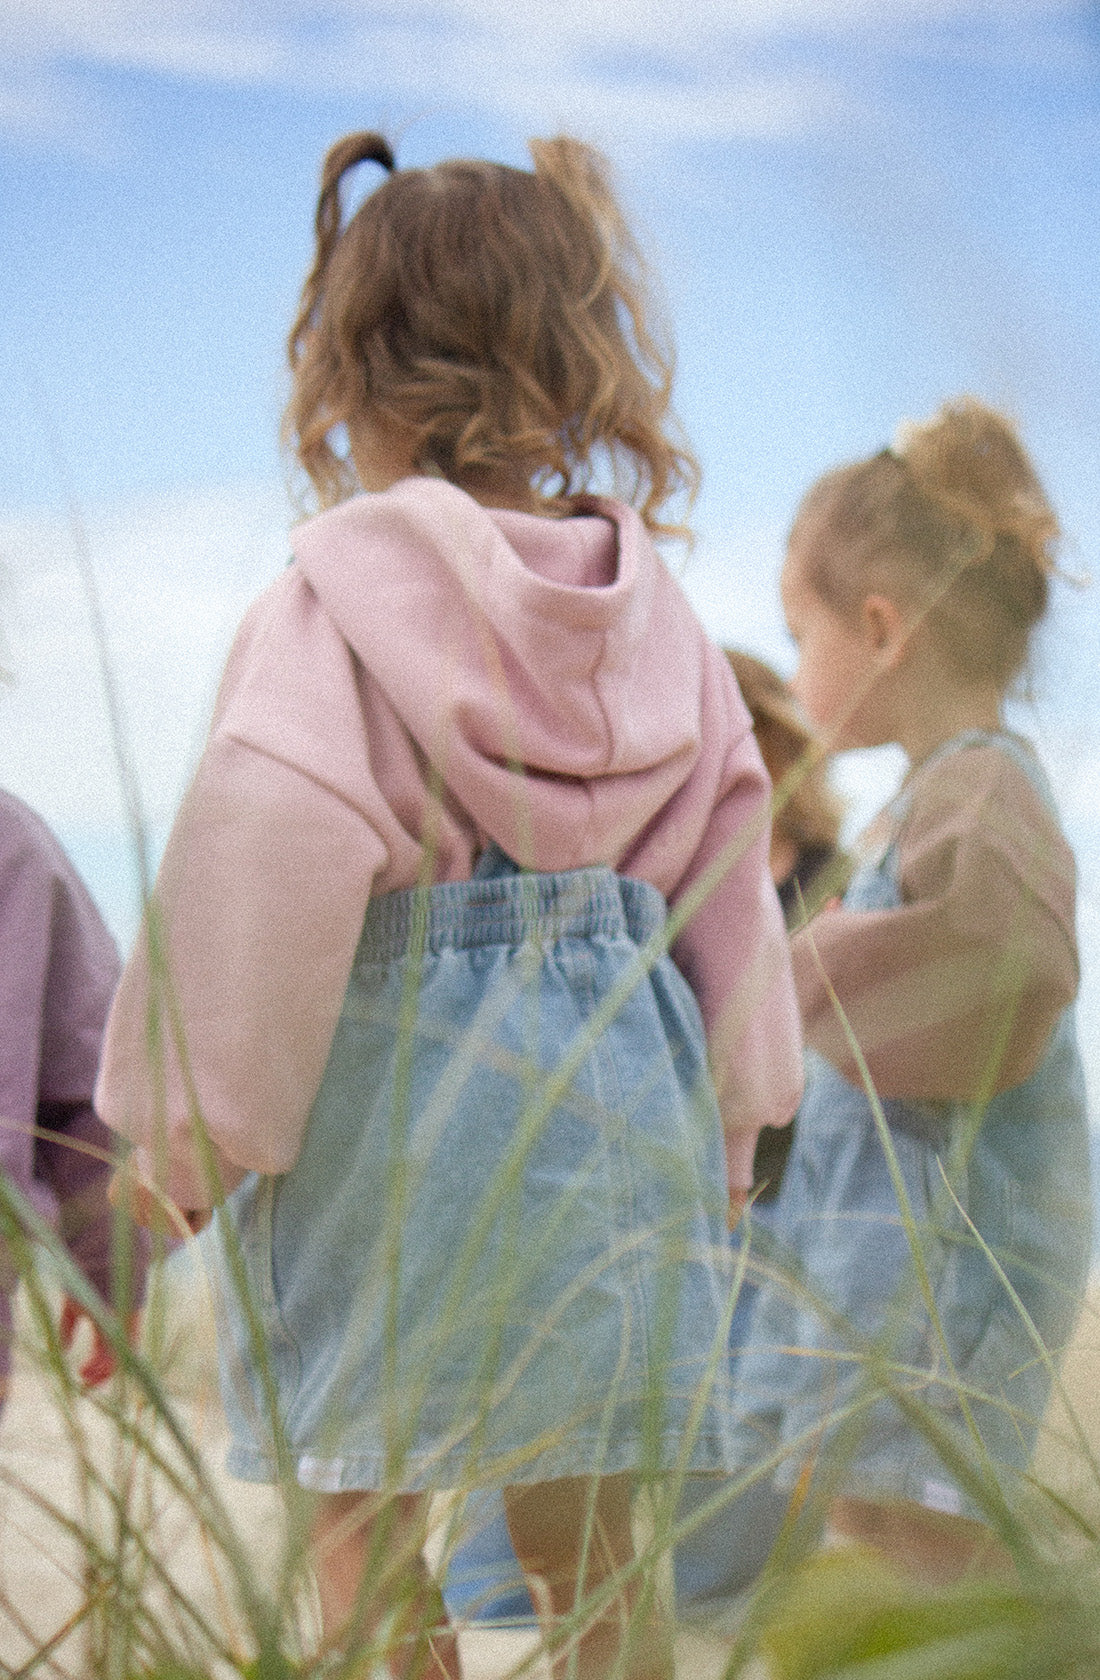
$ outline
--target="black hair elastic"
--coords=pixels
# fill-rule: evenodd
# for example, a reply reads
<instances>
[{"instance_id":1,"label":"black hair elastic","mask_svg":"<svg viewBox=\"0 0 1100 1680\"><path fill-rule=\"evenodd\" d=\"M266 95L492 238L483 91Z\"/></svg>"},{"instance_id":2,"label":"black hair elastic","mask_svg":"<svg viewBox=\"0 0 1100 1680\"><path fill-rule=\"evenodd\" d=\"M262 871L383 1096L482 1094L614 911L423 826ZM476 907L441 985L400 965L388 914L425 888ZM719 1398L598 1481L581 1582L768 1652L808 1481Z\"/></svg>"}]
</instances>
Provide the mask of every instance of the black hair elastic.
<instances>
[{"instance_id":1,"label":"black hair elastic","mask_svg":"<svg viewBox=\"0 0 1100 1680\"><path fill-rule=\"evenodd\" d=\"M389 173L394 173L397 167L395 155L390 143L381 135L372 136L374 143L371 149L365 151L363 155L363 161L372 161L378 164Z\"/></svg>"}]
</instances>

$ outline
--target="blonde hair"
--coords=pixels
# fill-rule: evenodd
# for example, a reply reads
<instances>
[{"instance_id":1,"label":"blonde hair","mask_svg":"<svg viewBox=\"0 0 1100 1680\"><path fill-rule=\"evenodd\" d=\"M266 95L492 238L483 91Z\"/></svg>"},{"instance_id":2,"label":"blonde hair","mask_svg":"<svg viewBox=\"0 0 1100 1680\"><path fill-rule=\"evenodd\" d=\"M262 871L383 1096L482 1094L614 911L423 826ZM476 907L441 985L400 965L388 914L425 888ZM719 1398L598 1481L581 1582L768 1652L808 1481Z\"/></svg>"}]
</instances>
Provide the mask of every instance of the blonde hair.
<instances>
[{"instance_id":1,"label":"blonde hair","mask_svg":"<svg viewBox=\"0 0 1100 1680\"><path fill-rule=\"evenodd\" d=\"M922 614L952 668L966 680L1007 686L1025 665L1031 630L1045 613L1060 526L1011 421L974 398L964 397L944 406L929 422L903 427L896 447L828 473L813 486L801 504L790 537L799 546L807 583L836 611L850 617L867 593L880 587Z\"/></svg>"},{"instance_id":2,"label":"blonde hair","mask_svg":"<svg viewBox=\"0 0 1100 1680\"><path fill-rule=\"evenodd\" d=\"M678 491L694 496L699 470L690 451L669 439L672 354L657 338L645 266L614 198L605 159L581 142L563 137L530 143L534 172L485 161L451 160L426 169L397 170L389 144L376 133L358 133L339 141L326 155L315 222L316 250L287 346L294 383L283 426L284 439L308 474L323 507L359 488L350 461L334 450L332 433L340 424L361 416L408 439L416 464L469 489L517 478L543 495L567 497L593 488L599 467L611 468L613 483L655 532L682 529L661 523L660 511ZM348 170L368 159L388 170L388 176L343 226L340 189Z\"/></svg>"},{"instance_id":3,"label":"blonde hair","mask_svg":"<svg viewBox=\"0 0 1100 1680\"><path fill-rule=\"evenodd\" d=\"M798 767L798 771L774 809L773 828L799 850L812 847L831 848L837 846L842 814L841 802L827 783L825 766L815 737L803 721L786 683L768 664L741 649L724 649L752 718L754 731L766 769L776 785Z\"/></svg>"}]
</instances>

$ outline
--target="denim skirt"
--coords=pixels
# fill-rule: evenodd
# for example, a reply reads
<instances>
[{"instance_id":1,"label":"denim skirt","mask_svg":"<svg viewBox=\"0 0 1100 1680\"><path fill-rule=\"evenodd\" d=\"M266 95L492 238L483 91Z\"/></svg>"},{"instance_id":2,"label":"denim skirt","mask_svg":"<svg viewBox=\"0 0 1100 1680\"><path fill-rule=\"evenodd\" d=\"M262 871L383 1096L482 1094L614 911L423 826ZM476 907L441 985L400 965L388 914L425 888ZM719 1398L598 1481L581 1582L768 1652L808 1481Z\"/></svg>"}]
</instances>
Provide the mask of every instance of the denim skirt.
<instances>
[{"instance_id":1,"label":"denim skirt","mask_svg":"<svg viewBox=\"0 0 1100 1680\"><path fill-rule=\"evenodd\" d=\"M297 1164L284 1176L249 1176L230 1197L209 1242L218 1285L222 1379L231 1433L230 1470L250 1480L288 1477L317 1490L416 1491L632 1471L648 1474L729 1469L735 1464L726 1344L731 1288L724 1142L695 997L664 949L665 904L654 888L603 869L526 875L492 851L472 880L386 895L370 905L329 1059Z\"/></svg>"}]
</instances>

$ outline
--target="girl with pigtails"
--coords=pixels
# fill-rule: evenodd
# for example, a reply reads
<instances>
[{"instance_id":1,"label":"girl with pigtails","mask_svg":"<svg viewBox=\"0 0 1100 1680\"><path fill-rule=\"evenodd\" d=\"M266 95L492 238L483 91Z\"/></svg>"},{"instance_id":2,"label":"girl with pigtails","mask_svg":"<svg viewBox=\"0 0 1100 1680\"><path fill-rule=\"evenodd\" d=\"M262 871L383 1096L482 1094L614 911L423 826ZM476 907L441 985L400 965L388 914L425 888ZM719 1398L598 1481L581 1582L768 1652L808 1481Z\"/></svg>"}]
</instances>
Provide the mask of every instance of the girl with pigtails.
<instances>
[{"instance_id":1,"label":"girl with pigtails","mask_svg":"<svg viewBox=\"0 0 1100 1680\"><path fill-rule=\"evenodd\" d=\"M145 1207L141 1175L198 1220L227 1191L214 1228L214 1260L238 1246L262 1331L262 1360L228 1268L219 1344L236 1474L294 1481L316 1494L315 1560L328 1645L366 1664L387 1653L395 1674L458 1670L457 1647L419 1552L431 1490L502 1485L511 1536L546 1622L558 1668L575 1661L580 1679L671 1675L670 1640L634 1555L630 1501L637 1480L730 1469L735 1456L724 1350L730 1205L744 1200L759 1129L788 1121L801 1093L800 1033L782 918L768 869L768 782L735 681L656 552L670 498L695 484L694 461L670 436L670 363L653 335L644 272L597 155L571 139L532 143L533 172L474 160L399 171L384 139L359 133L329 152L316 218L317 251L289 342L293 382L285 429L322 507L293 533L293 564L250 610L229 658L205 751L165 852L147 935L129 962L111 1017L99 1096L105 1117L138 1145L125 1195ZM387 176L345 225L340 201L348 171L369 160Z\"/></svg>"},{"instance_id":2,"label":"girl with pigtails","mask_svg":"<svg viewBox=\"0 0 1100 1680\"><path fill-rule=\"evenodd\" d=\"M1004 704L1047 605L1058 523L1014 429L1000 414L970 398L905 431L898 446L826 474L805 496L795 520L780 583L799 660L792 687L811 721L837 751L897 742L910 762L900 790L857 844L858 866L839 908L826 909L793 938L793 962L809 1056L807 1086L773 1223L787 1244L785 1261L771 1257L738 1368L743 1455L780 1460L774 1481L789 1494L811 1466L834 1533L877 1545L898 1563L934 1580L1002 1556L985 1521L1030 1458L1056 1360L1073 1326L1089 1264L1091 1215L1085 1097L1071 1009L1078 985L1073 862L1034 748L1004 724ZM888 1130L886 1149L868 1081Z\"/></svg>"}]
</instances>

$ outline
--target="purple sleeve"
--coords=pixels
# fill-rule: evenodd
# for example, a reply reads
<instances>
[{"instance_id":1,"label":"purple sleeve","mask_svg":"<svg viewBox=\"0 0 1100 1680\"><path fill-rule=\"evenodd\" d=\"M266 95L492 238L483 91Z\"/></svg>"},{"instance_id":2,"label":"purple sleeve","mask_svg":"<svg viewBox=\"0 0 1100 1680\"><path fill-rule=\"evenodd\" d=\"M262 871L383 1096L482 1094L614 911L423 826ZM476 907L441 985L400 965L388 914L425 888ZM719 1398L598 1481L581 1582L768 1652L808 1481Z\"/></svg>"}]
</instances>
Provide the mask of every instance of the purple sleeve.
<instances>
[{"instance_id":1,"label":"purple sleeve","mask_svg":"<svg viewBox=\"0 0 1100 1680\"><path fill-rule=\"evenodd\" d=\"M114 1140L91 1106L104 1023L119 971L117 952L91 897L46 825L10 794L0 795L0 1167L38 1212L57 1226L76 1262L100 1294L110 1297L113 1212L106 1198ZM35 1126L52 1134L35 1138Z\"/></svg>"},{"instance_id":2,"label":"purple sleeve","mask_svg":"<svg viewBox=\"0 0 1100 1680\"><path fill-rule=\"evenodd\" d=\"M34 1168L36 1181L49 1187L58 1205L58 1229L75 1263L105 1300L113 1299L114 1266L113 1262L116 1215L106 1196L112 1169L111 1163L117 1154L117 1141L94 1111L89 1101L75 1104L41 1103L37 1119L41 1131L53 1134L35 1139ZM133 1232L131 1262L137 1298L147 1259L147 1243L143 1233Z\"/></svg>"},{"instance_id":3,"label":"purple sleeve","mask_svg":"<svg viewBox=\"0 0 1100 1680\"><path fill-rule=\"evenodd\" d=\"M16 802L4 794L0 798L0 1166L24 1194L32 1193L33 1163L32 1129L36 1120L42 1052L42 1017L50 953L50 926L52 918L52 878L39 838Z\"/></svg>"}]
</instances>

